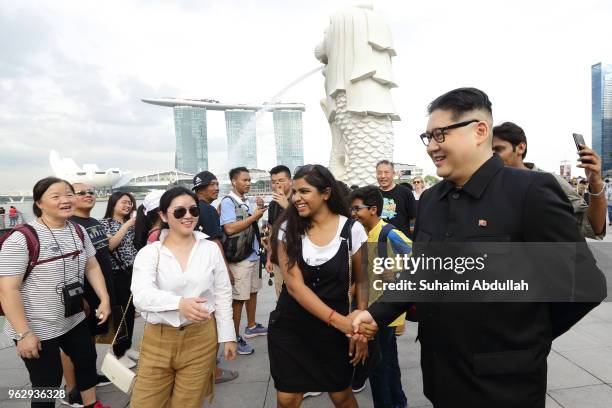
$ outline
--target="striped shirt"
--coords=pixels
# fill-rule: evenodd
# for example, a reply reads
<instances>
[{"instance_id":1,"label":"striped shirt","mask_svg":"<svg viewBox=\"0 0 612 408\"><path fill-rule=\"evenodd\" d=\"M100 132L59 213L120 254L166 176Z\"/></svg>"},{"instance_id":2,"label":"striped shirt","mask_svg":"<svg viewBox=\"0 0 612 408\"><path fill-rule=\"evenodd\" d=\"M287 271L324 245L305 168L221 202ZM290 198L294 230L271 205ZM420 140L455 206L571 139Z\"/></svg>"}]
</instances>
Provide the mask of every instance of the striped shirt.
<instances>
[{"instance_id":1,"label":"striped shirt","mask_svg":"<svg viewBox=\"0 0 612 408\"><path fill-rule=\"evenodd\" d=\"M39 261L78 250L82 251L78 257L68 257L35 266L26 280L22 283L20 291L25 314L30 329L42 340L47 340L59 337L72 329L84 319L85 315L81 312L66 318L61 289L64 285L78 281L83 285L85 265L88 258L95 256L96 251L88 235L82 227L85 239L85 246L77 235L73 224L68 224L62 228L54 228L50 230L44 225L35 220L29 223L36 230L40 243ZM15 232L4 243L0 252L0 276L19 275L25 273L28 260L28 253L26 240L23 234ZM14 339L16 334L7 319L4 329L4 334Z\"/></svg>"}]
</instances>

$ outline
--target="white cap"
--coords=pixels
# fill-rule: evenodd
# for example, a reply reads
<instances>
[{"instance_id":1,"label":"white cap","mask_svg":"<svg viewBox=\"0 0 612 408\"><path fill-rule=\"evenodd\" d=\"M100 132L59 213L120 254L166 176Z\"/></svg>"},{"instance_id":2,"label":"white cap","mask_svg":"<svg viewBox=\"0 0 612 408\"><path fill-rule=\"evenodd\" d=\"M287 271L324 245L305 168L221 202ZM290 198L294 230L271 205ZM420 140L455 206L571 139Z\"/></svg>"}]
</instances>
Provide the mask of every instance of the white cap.
<instances>
[{"instance_id":1,"label":"white cap","mask_svg":"<svg viewBox=\"0 0 612 408\"><path fill-rule=\"evenodd\" d=\"M155 210L155 209L159 208L161 196L166 192L163 190L155 190L148 193L145 197L143 202L144 210L144 214L147 215L149 211Z\"/></svg>"}]
</instances>

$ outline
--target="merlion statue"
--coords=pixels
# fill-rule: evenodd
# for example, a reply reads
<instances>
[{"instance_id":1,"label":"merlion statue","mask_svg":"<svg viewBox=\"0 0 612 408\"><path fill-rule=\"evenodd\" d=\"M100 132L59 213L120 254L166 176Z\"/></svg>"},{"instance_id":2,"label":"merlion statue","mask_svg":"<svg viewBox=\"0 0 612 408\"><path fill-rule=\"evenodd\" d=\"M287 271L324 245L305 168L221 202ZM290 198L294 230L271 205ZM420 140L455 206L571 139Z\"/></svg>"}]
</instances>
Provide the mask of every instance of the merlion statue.
<instances>
[{"instance_id":1,"label":"merlion statue","mask_svg":"<svg viewBox=\"0 0 612 408\"><path fill-rule=\"evenodd\" d=\"M393 160L393 151L394 139L392 121L398 119L390 93L390 89L397 86L393 80L391 57L396 56L389 27L380 14L374 12L371 4L345 8L332 15L322 43L315 48L315 57L325 64L324 70L326 97L320 103L330 124L332 135L332 148L329 167L336 178L350 184L364 185L376 183L375 164L382 159Z\"/></svg>"}]
</instances>

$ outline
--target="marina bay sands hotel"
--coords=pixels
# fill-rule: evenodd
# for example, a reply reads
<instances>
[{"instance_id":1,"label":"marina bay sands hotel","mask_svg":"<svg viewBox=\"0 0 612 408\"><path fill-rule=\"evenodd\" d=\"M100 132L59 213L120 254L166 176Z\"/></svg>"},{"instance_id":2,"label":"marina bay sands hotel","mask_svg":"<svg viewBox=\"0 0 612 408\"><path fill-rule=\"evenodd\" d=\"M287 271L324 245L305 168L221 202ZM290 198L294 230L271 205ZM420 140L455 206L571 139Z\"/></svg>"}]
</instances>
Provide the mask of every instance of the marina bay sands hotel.
<instances>
[{"instance_id":1,"label":"marina bay sands hotel","mask_svg":"<svg viewBox=\"0 0 612 408\"><path fill-rule=\"evenodd\" d=\"M277 164L284 164L292 170L304 164L302 113L305 109L304 104L271 104L267 105L223 104L215 100L205 99L200 100L188 99L163 98L159 99L141 99L146 103L173 108L176 140L175 168L180 171L195 174L208 168L207 110L224 111L225 117L229 167L245 166L250 169L257 169L256 113L272 111L275 137Z\"/></svg>"}]
</instances>

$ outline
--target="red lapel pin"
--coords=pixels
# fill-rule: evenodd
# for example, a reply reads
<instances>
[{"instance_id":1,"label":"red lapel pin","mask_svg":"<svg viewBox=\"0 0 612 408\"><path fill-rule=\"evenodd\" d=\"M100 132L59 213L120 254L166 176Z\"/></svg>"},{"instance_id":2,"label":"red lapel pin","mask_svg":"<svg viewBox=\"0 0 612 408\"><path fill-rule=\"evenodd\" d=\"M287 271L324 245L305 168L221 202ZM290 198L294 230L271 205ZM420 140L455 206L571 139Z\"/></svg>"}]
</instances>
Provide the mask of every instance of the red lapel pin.
<instances>
[{"instance_id":1,"label":"red lapel pin","mask_svg":"<svg viewBox=\"0 0 612 408\"><path fill-rule=\"evenodd\" d=\"M487 227L488 224L487 221L488 220L480 219L478 221L478 226L481 227Z\"/></svg>"}]
</instances>

